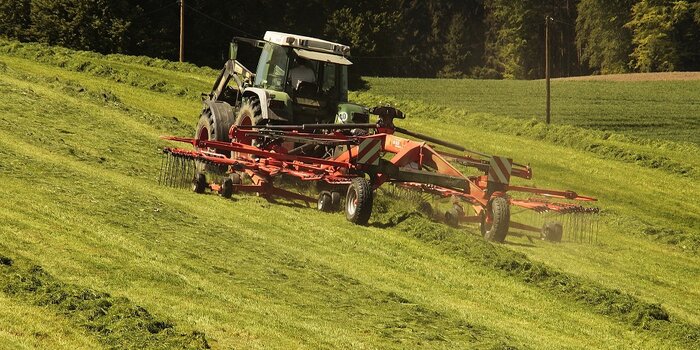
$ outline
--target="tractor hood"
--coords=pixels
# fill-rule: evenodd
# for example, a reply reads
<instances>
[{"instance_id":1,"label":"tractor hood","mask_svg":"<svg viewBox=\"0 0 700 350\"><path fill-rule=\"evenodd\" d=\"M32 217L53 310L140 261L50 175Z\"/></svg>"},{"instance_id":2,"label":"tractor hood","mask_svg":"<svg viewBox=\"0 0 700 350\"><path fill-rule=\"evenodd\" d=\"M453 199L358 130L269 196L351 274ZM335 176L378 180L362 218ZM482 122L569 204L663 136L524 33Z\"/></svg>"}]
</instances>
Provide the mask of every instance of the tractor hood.
<instances>
[{"instance_id":1,"label":"tractor hood","mask_svg":"<svg viewBox=\"0 0 700 350\"><path fill-rule=\"evenodd\" d=\"M325 53L294 48L294 52L299 56L306 59L317 61L328 62L337 64L342 65L352 65L352 62L346 58L342 56Z\"/></svg>"}]
</instances>

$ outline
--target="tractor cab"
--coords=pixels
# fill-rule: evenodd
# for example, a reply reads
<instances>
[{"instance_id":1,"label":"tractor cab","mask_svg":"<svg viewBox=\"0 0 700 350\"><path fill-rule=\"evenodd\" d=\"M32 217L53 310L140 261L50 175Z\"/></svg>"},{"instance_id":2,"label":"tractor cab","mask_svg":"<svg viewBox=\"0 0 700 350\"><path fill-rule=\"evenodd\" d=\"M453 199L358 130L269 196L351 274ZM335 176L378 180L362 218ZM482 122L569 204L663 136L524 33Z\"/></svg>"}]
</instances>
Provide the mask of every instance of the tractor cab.
<instances>
[{"instance_id":1,"label":"tractor cab","mask_svg":"<svg viewBox=\"0 0 700 350\"><path fill-rule=\"evenodd\" d=\"M291 102L286 110L278 110L283 116L291 113L294 123L334 122L338 105L348 101L348 66L352 64L346 57L349 53L349 47L344 45L302 36L275 32L266 32L254 79L252 86L270 91L277 98Z\"/></svg>"}]
</instances>

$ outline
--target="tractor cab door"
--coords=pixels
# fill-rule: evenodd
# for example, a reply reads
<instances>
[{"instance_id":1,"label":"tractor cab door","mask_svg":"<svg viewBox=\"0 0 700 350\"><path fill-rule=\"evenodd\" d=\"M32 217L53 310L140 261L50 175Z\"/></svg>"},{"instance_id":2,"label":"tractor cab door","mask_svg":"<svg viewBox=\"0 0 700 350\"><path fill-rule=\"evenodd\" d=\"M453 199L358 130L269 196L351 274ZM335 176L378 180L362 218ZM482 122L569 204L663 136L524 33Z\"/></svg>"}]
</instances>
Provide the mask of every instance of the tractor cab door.
<instances>
[{"instance_id":1,"label":"tractor cab door","mask_svg":"<svg viewBox=\"0 0 700 350\"><path fill-rule=\"evenodd\" d=\"M279 45L267 42L264 46L261 53L256 71L254 86L276 91L285 91L285 86L287 78L288 64L289 64L288 49Z\"/></svg>"}]
</instances>

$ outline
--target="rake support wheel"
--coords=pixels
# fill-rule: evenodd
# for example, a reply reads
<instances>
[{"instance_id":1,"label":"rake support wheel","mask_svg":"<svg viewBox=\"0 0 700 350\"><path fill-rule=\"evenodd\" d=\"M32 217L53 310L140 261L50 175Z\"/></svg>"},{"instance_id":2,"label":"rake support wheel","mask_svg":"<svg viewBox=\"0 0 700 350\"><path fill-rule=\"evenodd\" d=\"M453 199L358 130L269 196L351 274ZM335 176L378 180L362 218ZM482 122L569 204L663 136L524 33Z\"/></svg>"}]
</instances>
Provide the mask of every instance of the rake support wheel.
<instances>
[{"instance_id":1,"label":"rake support wheel","mask_svg":"<svg viewBox=\"0 0 700 350\"><path fill-rule=\"evenodd\" d=\"M334 209L333 201L332 200L331 193L327 191L324 191L319 194L317 205L318 210L325 212L332 212Z\"/></svg>"},{"instance_id":2,"label":"rake support wheel","mask_svg":"<svg viewBox=\"0 0 700 350\"><path fill-rule=\"evenodd\" d=\"M206 178L206 174L199 172L195 175L195 177L193 181L193 191L200 194L205 192L205 191L208 186Z\"/></svg>"},{"instance_id":3,"label":"rake support wheel","mask_svg":"<svg viewBox=\"0 0 700 350\"><path fill-rule=\"evenodd\" d=\"M453 208L445 212L445 223L450 226L453 227L458 227L459 225L459 215L457 211Z\"/></svg>"},{"instance_id":4,"label":"rake support wheel","mask_svg":"<svg viewBox=\"0 0 700 350\"><path fill-rule=\"evenodd\" d=\"M229 177L222 182L219 192L219 195L224 198L231 198L233 194L233 182Z\"/></svg>"},{"instance_id":5,"label":"rake support wheel","mask_svg":"<svg viewBox=\"0 0 700 350\"><path fill-rule=\"evenodd\" d=\"M351 222L360 225L366 225L368 222L371 215L373 203L373 197L372 188L368 180L364 178L358 177L352 179L352 182L348 188L345 205L346 218Z\"/></svg>"},{"instance_id":6,"label":"rake support wheel","mask_svg":"<svg viewBox=\"0 0 700 350\"><path fill-rule=\"evenodd\" d=\"M563 225L559 222L548 222L543 225L542 230L542 239L553 242L561 242L563 234Z\"/></svg>"},{"instance_id":7,"label":"rake support wheel","mask_svg":"<svg viewBox=\"0 0 700 350\"><path fill-rule=\"evenodd\" d=\"M493 197L490 201L488 206L482 211L481 218L481 232L486 240L497 242L503 242L507 236L510 220L510 212L509 203L507 199L503 197ZM488 214L491 218L490 224L487 219Z\"/></svg>"}]
</instances>

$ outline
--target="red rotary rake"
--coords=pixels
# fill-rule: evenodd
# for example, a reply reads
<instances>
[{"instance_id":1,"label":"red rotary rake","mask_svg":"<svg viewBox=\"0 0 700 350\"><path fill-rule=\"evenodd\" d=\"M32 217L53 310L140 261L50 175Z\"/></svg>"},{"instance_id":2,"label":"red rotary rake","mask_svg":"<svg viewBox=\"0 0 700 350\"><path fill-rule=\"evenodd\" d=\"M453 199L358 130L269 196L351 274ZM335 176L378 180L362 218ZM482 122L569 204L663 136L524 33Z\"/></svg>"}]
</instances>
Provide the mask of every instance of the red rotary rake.
<instances>
[{"instance_id":1,"label":"red rotary rake","mask_svg":"<svg viewBox=\"0 0 700 350\"><path fill-rule=\"evenodd\" d=\"M378 117L378 123L233 126L228 134L232 142L226 142L177 137L164 137L164 139L192 144L196 149L164 148L165 155L160 181L165 185L180 186L192 183L194 191L200 193L211 190L227 198L238 192L247 192L317 203L319 210L333 211L341 208L342 201L347 220L360 225L367 224L371 215L375 190L386 183L452 200L451 208L444 215L448 224L479 223L485 239L503 242L510 228L541 233L542 238L557 241L561 240L563 231L561 222L547 223L541 228L511 220L511 206L535 213L564 214L596 214L598 209L575 204L574 201L595 201L596 199L572 192L510 185L511 176L532 179L531 167L513 162L510 158L493 156L468 150L461 146L396 127L392 121L405 117L400 111L391 107L375 107L369 111ZM276 186L275 181L278 177L316 184L319 194L317 198ZM474 176L465 176L458 168L476 168L482 174ZM513 192L528 193L539 197L527 198L510 197ZM438 146L464 152L456 154L435 150ZM474 215L468 215L463 208L466 203L474 209ZM420 141L399 137L397 133L404 134Z\"/></svg>"}]
</instances>

